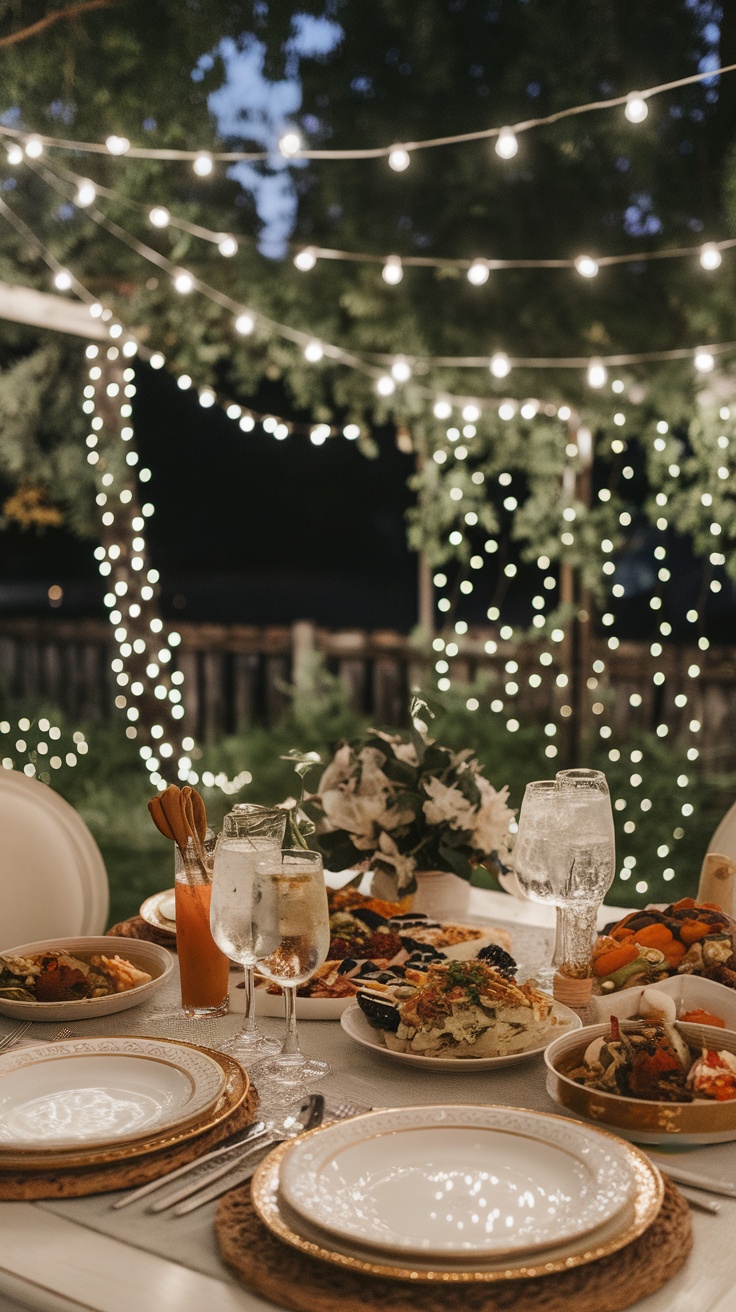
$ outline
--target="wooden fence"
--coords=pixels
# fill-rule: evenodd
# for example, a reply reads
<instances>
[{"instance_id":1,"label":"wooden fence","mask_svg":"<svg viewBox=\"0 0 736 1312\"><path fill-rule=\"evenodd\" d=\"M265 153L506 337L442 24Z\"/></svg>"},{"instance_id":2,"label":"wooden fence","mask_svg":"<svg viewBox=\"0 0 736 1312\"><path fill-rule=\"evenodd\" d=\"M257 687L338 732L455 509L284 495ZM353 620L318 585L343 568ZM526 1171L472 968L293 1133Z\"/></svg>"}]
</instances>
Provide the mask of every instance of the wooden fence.
<instances>
[{"instance_id":1,"label":"wooden fence","mask_svg":"<svg viewBox=\"0 0 736 1312\"><path fill-rule=\"evenodd\" d=\"M615 741L631 731L667 724L671 739L686 739L692 719L701 724L696 740L703 762L712 769L736 768L736 648L667 647L655 661L646 644L623 641L615 652L594 640L586 646L584 669L563 644L554 650L554 664L546 670L539 664L539 644L502 642L490 626L455 638L459 650L451 660L453 684L485 679L489 684L483 705L502 697L508 714L523 720L553 718L578 736L610 723ZM404 635L388 631L329 631L301 621L289 627L261 628L241 625L179 624L182 642L175 652L175 664L184 674L183 694L187 728L204 742L258 724L273 724L286 706L288 685L299 681L315 652L345 684L352 704L379 723L398 724L405 720L409 689L433 681L435 662L445 655ZM110 663L116 652L109 625L104 621L48 618L6 620L0 623L0 687L17 702L58 704L73 720L113 715L117 687ZM593 661L602 661L606 669L596 676ZM666 677L656 685L651 677L658 670ZM538 687L528 681L535 673L543 677ZM506 691L511 681L518 686L518 693ZM676 705L684 693L686 705Z\"/></svg>"}]
</instances>

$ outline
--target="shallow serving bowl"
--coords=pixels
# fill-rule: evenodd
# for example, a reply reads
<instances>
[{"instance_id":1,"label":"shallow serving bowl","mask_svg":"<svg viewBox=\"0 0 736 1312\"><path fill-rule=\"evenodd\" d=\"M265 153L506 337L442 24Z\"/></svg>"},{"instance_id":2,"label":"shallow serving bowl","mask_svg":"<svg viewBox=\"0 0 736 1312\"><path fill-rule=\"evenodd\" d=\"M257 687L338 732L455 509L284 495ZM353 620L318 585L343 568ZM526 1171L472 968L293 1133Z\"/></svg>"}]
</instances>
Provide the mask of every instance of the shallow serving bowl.
<instances>
[{"instance_id":1,"label":"shallow serving bowl","mask_svg":"<svg viewBox=\"0 0 736 1312\"><path fill-rule=\"evenodd\" d=\"M613 1014L623 1021L637 1016L641 996L645 988L655 989L672 997L676 1004L678 1016L683 1012L696 1009L702 1009L721 1017L727 1029L736 1032L736 991L716 981L696 975L680 974L648 986L636 986L608 994L594 995L590 1001L595 1021L604 1022Z\"/></svg>"},{"instance_id":2,"label":"shallow serving bowl","mask_svg":"<svg viewBox=\"0 0 736 1312\"><path fill-rule=\"evenodd\" d=\"M586 1049L594 1038L610 1035L610 1024L606 1023L586 1027L581 1031L561 1036L553 1041L545 1051L544 1058L547 1069L546 1088L553 1100L566 1110L614 1131L632 1142L651 1144L677 1143L691 1146L736 1140L736 1099L727 1102L699 1101L681 1104L643 1100L586 1088L569 1078L567 1072L581 1064ZM694 1048L704 1047L736 1053L736 1034L719 1028L679 1022L678 1027L684 1039ZM623 1029L633 1029L633 1025L623 1022Z\"/></svg>"},{"instance_id":3,"label":"shallow serving bowl","mask_svg":"<svg viewBox=\"0 0 736 1312\"><path fill-rule=\"evenodd\" d=\"M43 1002L12 1000L0 997L0 1014L15 1019L54 1023L62 1021L93 1019L129 1009L147 1001L164 983L173 970L173 958L166 949L148 941L109 936L88 936L82 937L48 939L3 949L0 955L15 957L30 955L52 949L62 950L70 954L84 956L101 953L109 957L119 956L152 976L150 982L124 992L94 999L82 999L70 1002Z\"/></svg>"}]
</instances>

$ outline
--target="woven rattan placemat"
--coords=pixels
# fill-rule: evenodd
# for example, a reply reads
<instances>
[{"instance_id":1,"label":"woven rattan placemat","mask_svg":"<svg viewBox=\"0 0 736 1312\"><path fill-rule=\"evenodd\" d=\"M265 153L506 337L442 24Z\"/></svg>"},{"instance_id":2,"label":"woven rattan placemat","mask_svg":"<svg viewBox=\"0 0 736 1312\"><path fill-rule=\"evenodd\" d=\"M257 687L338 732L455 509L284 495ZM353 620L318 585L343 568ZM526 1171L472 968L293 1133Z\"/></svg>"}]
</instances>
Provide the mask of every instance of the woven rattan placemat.
<instances>
[{"instance_id":1,"label":"woven rattan placemat","mask_svg":"<svg viewBox=\"0 0 736 1312\"><path fill-rule=\"evenodd\" d=\"M253 1121L258 1104L258 1092L251 1086L243 1103L228 1117L212 1129L172 1147L137 1158L104 1166L50 1171L0 1170L0 1200L58 1199L110 1192L142 1185L198 1157Z\"/></svg>"},{"instance_id":2,"label":"woven rattan placemat","mask_svg":"<svg viewBox=\"0 0 736 1312\"><path fill-rule=\"evenodd\" d=\"M134 916L113 926L105 932L109 936L115 936L146 940L171 949L175 948L176 940L175 934L151 925L139 916Z\"/></svg>"},{"instance_id":3,"label":"woven rattan placemat","mask_svg":"<svg viewBox=\"0 0 736 1312\"><path fill-rule=\"evenodd\" d=\"M299 1252L278 1240L257 1217L247 1184L225 1196L218 1208L215 1229L222 1257L250 1290L292 1312L455 1312L618 1312L659 1289L681 1268L690 1253L692 1238L688 1206L673 1185L666 1181L663 1207L650 1228L629 1246L597 1262L545 1277L487 1284L416 1284L347 1272Z\"/></svg>"}]
</instances>

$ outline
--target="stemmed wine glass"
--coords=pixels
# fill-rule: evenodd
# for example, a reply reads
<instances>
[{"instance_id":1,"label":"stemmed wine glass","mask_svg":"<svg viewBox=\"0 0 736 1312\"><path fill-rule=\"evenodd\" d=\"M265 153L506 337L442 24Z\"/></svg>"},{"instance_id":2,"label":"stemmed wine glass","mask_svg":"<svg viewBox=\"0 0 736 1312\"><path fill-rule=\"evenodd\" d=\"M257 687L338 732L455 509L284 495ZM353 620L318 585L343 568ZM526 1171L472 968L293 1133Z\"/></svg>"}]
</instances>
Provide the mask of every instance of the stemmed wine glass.
<instances>
[{"instance_id":1,"label":"stemmed wine glass","mask_svg":"<svg viewBox=\"0 0 736 1312\"><path fill-rule=\"evenodd\" d=\"M329 1074L330 1066L325 1060L305 1056L300 1050L295 1013L296 989L310 978L327 957L330 935L327 897L321 854L305 849L295 849L271 854L257 863L258 890L253 903L254 933L259 972L280 986L284 994L286 1029L285 1038L279 1055L258 1064L258 1079L289 1085L315 1080Z\"/></svg>"},{"instance_id":2,"label":"stemmed wine glass","mask_svg":"<svg viewBox=\"0 0 736 1312\"><path fill-rule=\"evenodd\" d=\"M615 869L615 835L610 796L604 772L588 769L572 769L558 772L556 776L559 838L553 849L555 873L554 878L560 889L563 920L563 954L562 973L570 978L585 979L589 977L598 910L613 881Z\"/></svg>"},{"instance_id":3,"label":"stemmed wine glass","mask_svg":"<svg viewBox=\"0 0 736 1312\"><path fill-rule=\"evenodd\" d=\"M561 916L559 891L553 881L552 847L556 839L558 786L556 780L540 780L527 783L522 803L513 855L514 869L521 891L529 900L555 906L557 910L558 931L552 963L534 972L541 987L551 989L561 942L560 924Z\"/></svg>"},{"instance_id":4,"label":"stemmed wine glass","mask_svg":"<svg viewBox=\"0 0 736 1312\"><path fill-rule=\"evenodd\" d=\"M256 905L261 898L257 873L258 863L271 854L274 862L278 864L287 818L283 810L241 803L224 817L223 829L216 845L210 909L210 922L213 939L227 956L243 965L245 980L245 1013L242 1029L219 1045L220 1050L246 1063L279 1052L278 1042L265 1036L255 1022L254 968L258 959L255 943Z\"/></svg>"}]
</instances>

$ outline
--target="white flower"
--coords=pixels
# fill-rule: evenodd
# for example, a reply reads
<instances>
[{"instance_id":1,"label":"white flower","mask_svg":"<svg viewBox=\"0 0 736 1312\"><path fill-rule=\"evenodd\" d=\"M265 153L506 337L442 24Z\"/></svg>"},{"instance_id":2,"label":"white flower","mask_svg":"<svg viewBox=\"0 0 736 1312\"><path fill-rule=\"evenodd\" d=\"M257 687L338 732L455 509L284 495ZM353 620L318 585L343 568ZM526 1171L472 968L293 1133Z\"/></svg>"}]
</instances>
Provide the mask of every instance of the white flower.
<instances>
[{"instance_id":1,"label":"white flower","mask_svg":"<svg viewBox=\"0 0 736 1312\"><path fill-rule=\"evenodd\" d=\"M430 777L423 780L423 786L430 798L423 803L423 812L428 823L438 825L446 822L453 828L471 831L475 823L475 811L472 805L459 790L444 784L437 778Z\"/></svg>"},{"instance_id":2,"label":"white flower","mask_svg":"<svg viewBox=\"0 0 736 1312\"><path fill-rule=\"evenodd\" d=\"M505 786L497 792L486 778L478 773L475 781L481 795L481 802L476 814L472 837L473 846L486 857L492 852L497 852L502 860L508 857L508 849L507 845L509 825L514 813L507 805L509 787Z\"/></svg>"},{"instance_id":3,"label":"white flower","mask_svg":"<svg viewBox=\"0 0 736 1312\"><path fill-rule=\"evenodd\" d=\"M417 767L419 763L414 744L411 742L403 742L400 735L396 734L390 734L380 730L374 729L370 731L377 737L390 744L396 758L401 761L414 767Z\"/></svg>"}]
</instances>

